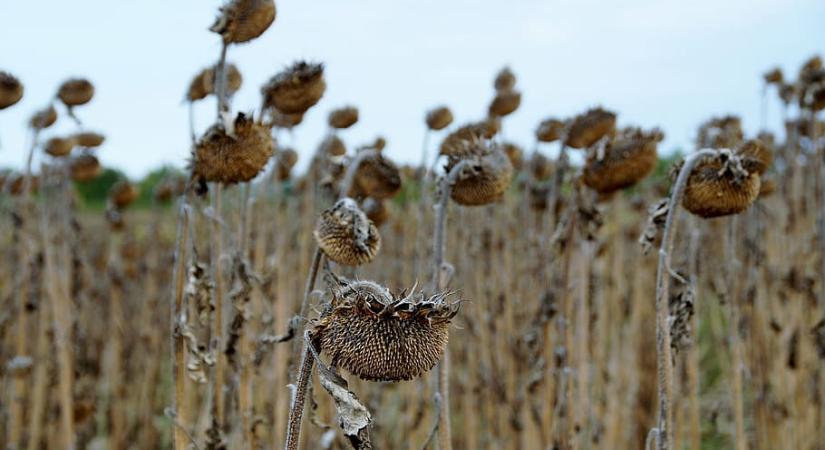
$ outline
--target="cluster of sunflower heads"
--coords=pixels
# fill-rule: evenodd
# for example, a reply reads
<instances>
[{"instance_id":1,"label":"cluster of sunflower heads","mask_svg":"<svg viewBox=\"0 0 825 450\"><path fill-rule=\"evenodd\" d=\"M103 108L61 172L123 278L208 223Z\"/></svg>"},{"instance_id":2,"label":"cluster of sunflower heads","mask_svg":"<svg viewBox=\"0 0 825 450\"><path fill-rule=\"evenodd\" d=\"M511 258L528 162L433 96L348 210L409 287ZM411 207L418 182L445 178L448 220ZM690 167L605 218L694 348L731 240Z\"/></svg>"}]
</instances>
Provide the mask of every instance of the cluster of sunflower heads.
<instances>
[{"instance_id":1,"label":"cluster of sunflower heads","mask_svg":"<svg viewBox=\"0 0 825 450\"><path fill-rule=\"evenodd\" d=\"M450 322L459 311L460 301L448 301L448 294L440 293L427 297L413 291L394 295L385 287L370 281L353 281L335 278L330 289L331 298L326 309L315 324L312 334L322 353L330 357L332 367L341 367L362 379L374 381L398 381L415 379L431 369L440 359L447 345Z\"/></svg>"},{"instance_id":2,"label":"cluster of sunflower heads","mask_svg":"<svg viewBox=\"0 0 825 450\"><path fill-rule=\"evenodd\" d=\"M318 219L314 231L314 236L319 247L329 259L338 264L348 266L357 266L370 262L379 251L381 244L381 237L375 225L351 198L343 198L321 214Z\"/></svg>"},{"instance_id":3,"label":"cluster of sunflower heads","mask_svg":"<svg viewBox=\"0 0 825 450\"><path fill-rule=\"evenodd\" d=\"M597 145L589 149L585 166L583 170L582 177L583 183L600 194L609 194L634 185L650 174L657 164L657 145L663 138L662 132L657 129L647 132L637 128L628 128L623 130L608 141L604 141L603 145Z\"/></svg>"},{"instance_id":4,"label":"cluster of sunflower heads","mask_svg":"<svg viewBox=\"0 0 825 450\"><path fill-rule=\"evenodd\" d=\"M736 214L745 210L759 197L761 188L761 177L771 164L772 154L759 140L752 140L744 143L733 150L723 149L712 157L705 158L695 166L688 179L681 203L689 212L704 218L710 218Z\"/></svg>"},{"instance_id":5,"label":"cluster of sunflower heads","mask_svg":"<svg viewBox=\"0 0 825 450\"><path fill-rule=\"evenodd\" d=\"M263 170L274 151L274 145L267 128L243 113L238 113L234 121L228 124L218 123L209 128L195 146L191 160L192 178L199 182L215 182L227 184L232 184L250 181Z\"/></svg>"},{"instance_id":6,"label":"cluster of sunflower heads","mask_svg":"<svg viewBox=\"0 0 825 450\"><path fill-rule=\"evenodd\" d=\"M449 156L445 169L448 173L459 164L463 164L463 168L452 186L450 193L451 197L456 203L467 206L477 206L496 202L502 197L508 188L513 177L513 165L501 145L489 140L474 139L462 142L461 149L454 154Z\"/></svg>"}]
</instances>

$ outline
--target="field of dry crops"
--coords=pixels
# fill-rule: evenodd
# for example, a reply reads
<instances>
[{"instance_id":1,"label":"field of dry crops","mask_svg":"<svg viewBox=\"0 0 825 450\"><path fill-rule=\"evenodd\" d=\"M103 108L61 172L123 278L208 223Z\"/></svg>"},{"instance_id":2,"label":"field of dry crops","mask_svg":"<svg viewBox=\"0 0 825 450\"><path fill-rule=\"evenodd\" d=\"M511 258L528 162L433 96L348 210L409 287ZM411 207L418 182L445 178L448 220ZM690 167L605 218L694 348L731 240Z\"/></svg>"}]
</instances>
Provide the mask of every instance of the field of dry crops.
<instances>
[{"instance_id":1,"label":"field of dry crops","mask_svg":"<svg viewBox=\"0 0 825 450\"><path fill-rule=\"evenodd\" d=\"M697 127L696 148L666 162L656 151L664 133L648 124L632 127L607 108L592 108L570 118L538 118L534 142L509 143L500 133L521 101L516 74L505 67L492 81L493 99L482 120L459 123L446 105L421 114L428 127L418 167L397 165L384 152L384 140L349 149L340 132L358 123L358 108L344 107L329 112L329 134L320 137L307 172L293 171L299 153L278 139L322 99L326 86L323 64L296 61L261 87L261 105L231 104L243 77L225 58L237 44L253 41L275 21L274 2L235 0L222 9L212 29L224 42L218 63L197 73L186 92L190 104L216 97L215 123L202 131L192 126L192 153L185 173L171 174L155 186L150 207L135 207L139 188L125 178L111 186L104 213L83 206L77 191L103 170L95 155L105 136L87 131L82 109L93 108L94 86L83 78L62 83L53 103L32 116L30 148L23 170L2 172L0 210L0 439L7 449L494 449L775 449L824 450L825 446L825 149L825 123L816 116L825 106L825 71L820 57L809 58L792 81L778 69L765 73L765 102L782 104L785 129L747 137L738 116L714 117ZM20 79L0 71L0 109L11 107L25 94ZM77 122L76 134L53 137L48 129L56 120ZM236 111L258 105L253 116Z\"/></svg>"}]
</instances>

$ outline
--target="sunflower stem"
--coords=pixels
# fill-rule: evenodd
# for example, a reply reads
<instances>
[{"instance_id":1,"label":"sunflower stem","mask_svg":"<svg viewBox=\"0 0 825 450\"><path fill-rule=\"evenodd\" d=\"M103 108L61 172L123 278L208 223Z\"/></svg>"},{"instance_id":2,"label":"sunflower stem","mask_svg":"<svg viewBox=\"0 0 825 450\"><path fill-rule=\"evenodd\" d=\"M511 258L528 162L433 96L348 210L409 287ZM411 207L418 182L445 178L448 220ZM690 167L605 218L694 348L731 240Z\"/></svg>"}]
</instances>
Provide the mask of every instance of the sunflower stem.
<instances>
[{"instance_id":1,"label":"sunflower stem","mask_svg":"<svg viewBox=\"0 0 825 450\"><path fill-rule=\"evenodd\" d=\"M183 311L184 286L186 277L186 242L188 242L189 224L189 211L184 196L182 199L177 224L177 234L175 247L174 286L174 300L171 305L171 346L173 350L172 369L174 387L173 406L176 421L180 426L174 428L174 450L186 450L188 443L187 428L189 420L188 404L185 400L185 391L186 369L184 359L184 340L180 326L179 319Z\"/></svg>"},{"instance_id":2,"label":"sunflower stem","mask_svg":"<svg viewBox=\"0 0 825 450\"><path fill-rule=\"evenodd\" d=\"M455 165L442 180L439 195L438 203L434 205L436 220L434 234L433 261L433 270L431 282L431 292L436 292L442 289L440 281L441 267L444 261L444 252L446 244L445 234L448 202L452 186L464 170L470 163L465 160ZM438 449L443 450L451 450L451 434L449 412L449 348L446 348L438 369L436 384L436 392L440 397L441 401L435 404L439 408L438 435Z\"/></svg>"},{"instance_id":3,"label":"sunflower stem","mask_svg":"<svg viewBox=\"0 0 825 450\"><path fill-rule=\"evenodd\" d=\"M674 219L688 179L695 165L704 157L716 155L717 151L710 149L704 149L693 153L687 157L679 173L671 194L668 205L668 210L659 255L656 282L656 326L657 370L658 414L656 429L658 429L657 450L672 450L672 417L671 405L672 401L673 369L670 343L669 308L669 297L671 257L674 246L674 239L677 227Z\"/></svg>"},{"instance_id":4,"label":"sunflower stem","mask_svg":"<svg viewBox=\"0 0 825 450\"><path fill-rule=\"evenodd\" d=\"M314 356L310 348L310 342L305 341L301 365L297 382L294 386L294 393L289 415L287 433L285 445L285 450L297 450L300 445L300 433L305 404L306 395L314 363Z\"/></svg>"}]
</instances>

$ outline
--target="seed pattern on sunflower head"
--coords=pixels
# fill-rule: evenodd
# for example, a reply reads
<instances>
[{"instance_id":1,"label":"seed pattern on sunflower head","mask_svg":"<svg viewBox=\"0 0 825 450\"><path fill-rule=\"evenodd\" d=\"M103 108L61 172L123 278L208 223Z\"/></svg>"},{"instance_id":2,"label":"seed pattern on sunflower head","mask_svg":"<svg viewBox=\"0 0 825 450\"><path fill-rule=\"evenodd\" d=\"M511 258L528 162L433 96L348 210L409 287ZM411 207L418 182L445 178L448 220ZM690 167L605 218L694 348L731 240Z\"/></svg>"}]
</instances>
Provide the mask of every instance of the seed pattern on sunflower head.
<instances>
[{"instance_id":1,"label":"seed pattern on sunflower head","mask_svg":"<svg viewBox=\"0 0 825 450\"><path fill-rule=\"evenodd\" d=\"M276 16L276 9L274 0L232 0L220 9L220 14L209 30L222 36L224 43L242 43L250 41L262 35L274 21Z\"/></svg>"},{"instance_id":2,"label":"seed pattern on sunflower head","mask_svg":"<svg viewBox=\"0 0 825 450\"><path fill-rule=\"evenodd\" d=\"M439 106L429 111L425 117L425 121L429 129L432 130L437 131L445 128L451 124L453 120L453 115L450 109L445 106Z\"/></svg>"},{"instance_id":3,"label":"seed pattern on sunflower head","mask_svg":"<svg viewBox=\"0 0 825 450\"><path fill-rule=\"evenodd\" d=\"M264 106L268 108L274 108L283 113L290 114L303 113L318 102L325 92L326 84L323 75L323 65L299 61L273 77L261 88Z\"/></svg>"},{"instance_id":4,"label":"seed pattern on sunflower head","mask_svg":"<svg viewBox=\"0 0 825 450\"><path fill-rule=\"evenodd\" d=\"M575 117L569 125L565 142L567 146L578 149L587 148L594 144L603 137L614 133L616 124L616 114L602 108L593 108Z\"/></svg>"},{"instance_id":5,"label":"seed pattern on sunflower head","mask_svg":"<svg viewBox=\"0 0 825 450\"><path fill-rule=\"evenodd\" d=\"M720 151L718 155L703 160L698 163L689 176L682 200L682 204L689 212L704 218L711 218L740 213L749 207L758 196L760 191L761 181L760 177L756 170L758 162L749 158L743 158L727 149Z\"/></svg>"},{"instance_id":6,"label":"seed pattern on sunflower head","mask_svg":"<svg viewBox=\"0 0 825 450\"><path fill-rule=\"evenodd\" d=\"M657 130L646 132L636 128L630 128L625 130L603 146L589 149L586 163L582 175L583 183L601 194L608 194L634 185L643 179L655 168L657 160L657 144L664 136Z\"/></svg>"},{"instance_id":7,"label":"seed pattern on sunflower head","mask_svg":"<svg viewBox=\"0 0 825 450\"><path fill-rule=\"evenodd\" d=\"M379 199L384 199L389 198L398 193L401 188L401 176L397 165L376 150L375 154L367 156L361 160L360 164L356 171L352 185L347 195L354 198L370 196Z\"/></svg>"},{"instance_id":8,"label":"seed pattern on sunflower head","mask_svg":"<svg viewBox=\"0 0 825 450\"><path fill-rule=\"evenodd\" d=\"M4 71L0 71L0 110L7 108L17 103L22 99L24 92L24 88L21 82L14 76Z\"/></svg>"},{"instance_id":9,"label":"seed pattern on sunflower head","mask_svg":"<svg viewBox=\"0 0 825 450\"><path fill-rule=\"evenodd\" d=\"M351 106L347 106L333 110L329 115L328 120L329 126L336 129L346 129L357 123L359 116L358 108Z\"/></svg>"},{"instance_id":10,"label":"seed pattern on sunflower head","mask_svg":"<svg viewBox=\"0 0 825 450\"><path fill-rule=\"evenodd\" d=\"M95 90L93 84L89 81L85 79L69 79L62 84L59 88L57 96L67 107L79 106L88 103L93 97Z\"/></svg>"},{"instance_id":11,"label":"seed pattern on sunflower head","mask_svg":"<svg viewBox=\"0 0 825 450\"><path fill-rule=\"evenodd\" d=\"M445 169L448 173L458 164L466 160L468 164L453 185L450 192L452 198L456 203L466 206L480 206L498 201L506 191L510 184L513 174L513 166L501 146L491 141L484 141L476 139L471 142L464 142L465 149L461 152L462 156L450 156Z\"/></svg>"},{"instance_id":12,"label":"seed pattern on sunflower head","mask_svg":"<svg viewBox=\"0 0 825 450\"><path fill-rule=\"evenodd\" d=\"M371 281L350 281L340 278L338 286L332 287L331 302L314 326L313 334L320 346L322 352L330 358L332 366L342 368L364 380L377 381L392 381L411 380L430 370L439 361L447 346L450 322L459 311L459 302L448 301L446 292L427 297L415 293L394 295L386 288Z\"/></svg>"},{"instance_id":13,"label":"seed pattern on sunflower head","mask_svg":"<svg viewBox=\"0 0 825 450\"><path fill-rule=\"evenodd\" d=\"M210 182L218 182L228 184L250 181L264 168L272 154L274 146L268 129L243 113L239 113L233 124L233 130L229 130L221 123L212 126L197 143L193 153L192 164L192 178Z\"/></svg>"},{"instance_id":14,"label":"seed pattern on sunflower head","mask_svg":"<svg viewBox=\"0 0 825 450\"><path fill-rule=\"evenodd\" d=\"M541 122L537 128L535 133L537 141L548 143L556 141L562 137L565 125L563 121L554 118L550 118Z\"/></svg>"},{"instance_id":15,"label":"seed pattern on sunflower head","mask_svg":"<svg viewBox=\"0 0 825 450\"><path fill-rule=\"evenodd\" d=\"M381 243L380 234L375 226L351 198L343 198L335 203L332 207L321 214L314 229L314 236L319 247L329 259L339 264L349 266L357 266L370 262L379 251Z\"/></svg>"}]
</instances>

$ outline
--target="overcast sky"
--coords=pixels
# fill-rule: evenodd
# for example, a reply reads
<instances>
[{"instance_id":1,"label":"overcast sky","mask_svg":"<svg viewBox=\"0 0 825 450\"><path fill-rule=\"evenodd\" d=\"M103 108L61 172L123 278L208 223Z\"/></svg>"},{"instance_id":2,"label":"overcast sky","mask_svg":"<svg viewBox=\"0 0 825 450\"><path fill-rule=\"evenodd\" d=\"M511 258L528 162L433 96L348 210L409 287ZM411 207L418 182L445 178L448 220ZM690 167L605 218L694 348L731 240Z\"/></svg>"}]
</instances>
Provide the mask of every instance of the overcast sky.
<instances>
[{"instance_id":1,"label":"overcast sky","mask_svg":"<svg viewBox=\"0 0 825 450\"><path fill-rule=\"evenodd\" d=\"M825 0L654 0L612 1L575 0L415 0L277 0L277 21L259 40L230 49L228 59L240 68L245 81L232 106L246 112L259 105L259 87L273 74L300 58L324 62L328 88L321 102L309 112L291 140L305 162L325 132L328 111L350 103L360 108L360 122L341 134L351 148L383 134L388 140L387 153L397 161L418 162L427 108L443 103L451 107L458 122L482 118L493 95L492 77L506 64L518 75L517 88L523 92L522 107L505 122L506 137L531 147L536 123L548 116L566 117L598 104L619 112L619 125L660 126L667 132L661 149L690 148L696 126L711 115L740 114L748 131L758 130L761 73L778 64L792 77L806 58L825 49ZM0 166L21 166L27 139L25 124L33 112L47 104L62 80L74 76L88 77L96 86L95 100L77 110L87 129L104 132L108 140L98 153L104 164L116 166L135 178L162 164L184 165L189 149L187 110L181 99L194 73L218 59L220 37L208 31L221 1L193 0L102 0L42 1L0 1L0 68L18 76L26 86L23 101L0 113ZM197 106L197 121L200 131L214 118L214 102L208 99ZM48 130L44 137L70 132L75 126L64 118L61 125ZM770 123L779 127L779 108L772 95Z\"/></svg>"}]
</instances>

